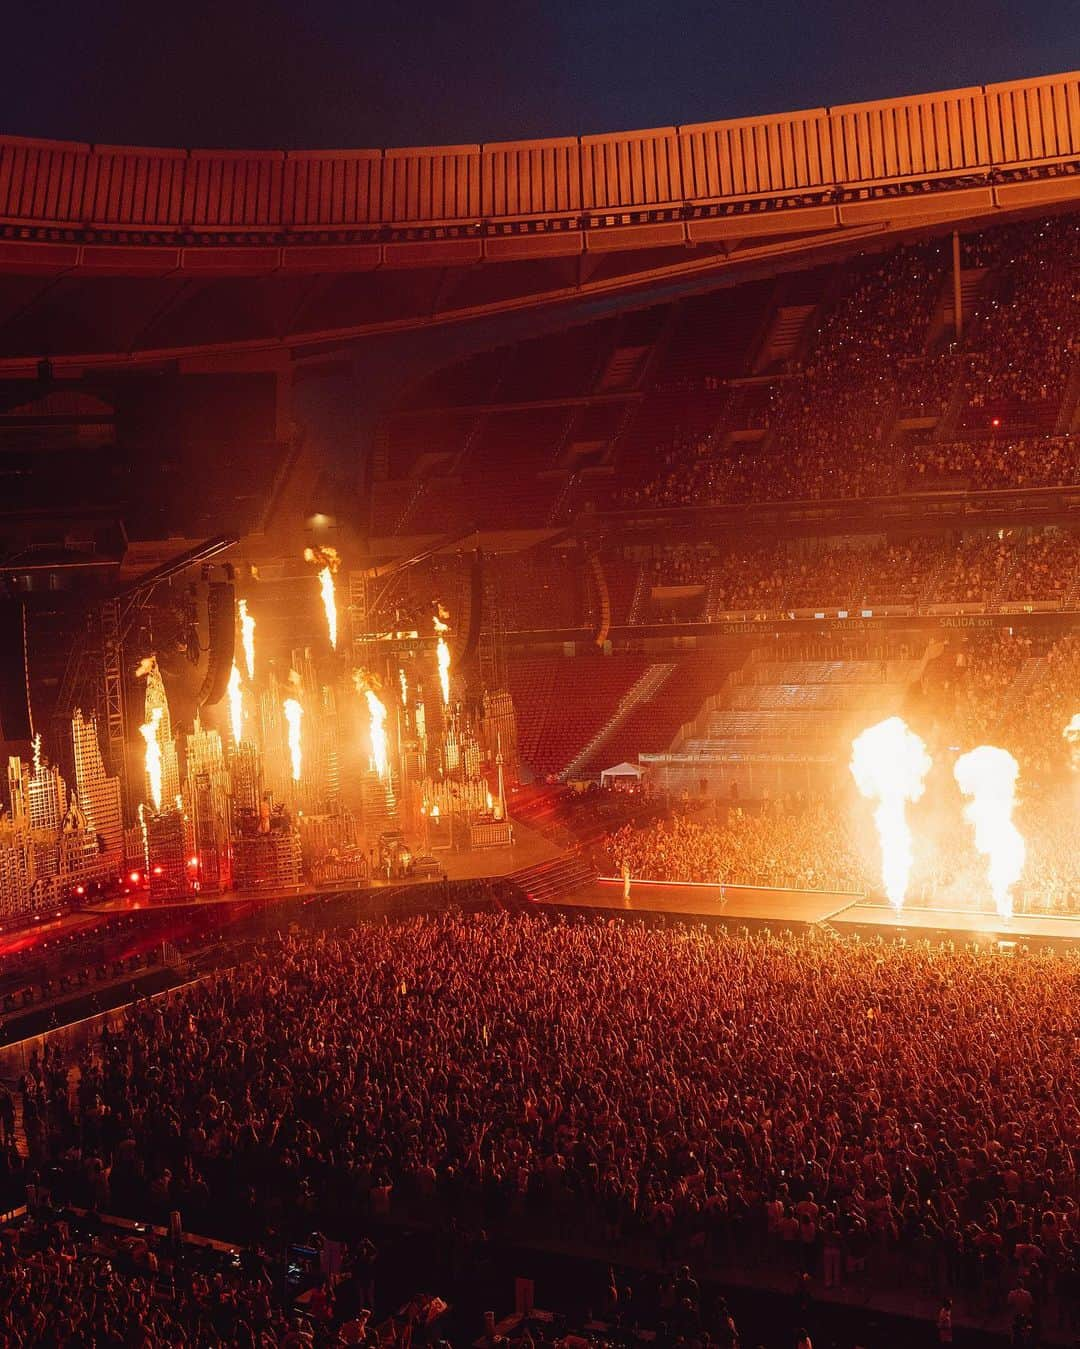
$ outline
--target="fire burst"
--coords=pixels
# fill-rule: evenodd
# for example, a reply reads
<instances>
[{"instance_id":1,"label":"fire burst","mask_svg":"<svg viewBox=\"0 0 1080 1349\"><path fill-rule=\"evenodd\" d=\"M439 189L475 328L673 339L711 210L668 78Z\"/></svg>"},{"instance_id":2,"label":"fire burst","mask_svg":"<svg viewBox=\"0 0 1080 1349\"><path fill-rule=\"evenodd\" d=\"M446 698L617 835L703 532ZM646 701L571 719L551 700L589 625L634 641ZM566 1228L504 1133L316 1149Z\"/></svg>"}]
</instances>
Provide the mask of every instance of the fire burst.
<instances>
[{"instance_id":1,"label":"fire burst","mask_svg":"<svg viewBox=\"0 0 1080 1349\"><path fill-rule=\"evenodd\" d=\"M380 682L378 677L361 670L354 670L353 681L357 691L364 696L369 712L369 731L373 765L380 778L385 778L387 769L387 738L385 728L387 709L379 696Z\"/></svg>"},{"instance_id":2,"label":"fire burst","mask_svg":"<svg viewBox=\"0 0 1080 1349\"><path fill-rule=\"evenodd\" d=\"M288 728L288 743L293 781L298 782L301 776L302 753L301 748L301 722L303 714L303 707L297 699L291 697L284 700L283 709Z\"/></svg>"},{"instance_id":3,"label":"fire burst","mask_svg":"<svg viewBox=\"0 0 1080 1349\"><path fill-rule=\"evenodd\" d=\"M154 707L151 712L149 721L141 726L140 730L145 742L145 775L150 799L156 811L160 811L162 802L162 756L159 738L159 726L164 712L161 707Z\"/></svg>"},{"instance_id":4,"label":"fire burst","mask_svg":"<svg viewBox=\"0 0 1080 1349\"><path fill-rule=\"evenodd\" d=\"M1080 712L1074 715L1063 731L1063 736L1069 746L1074 768L1077 766L1077 759L1080 754Z\"/></svg>"},{"instance_id":5,"label":"fire burst","mask_svg":"<svg viewBox=\"0 0 1080 1349\"><path fill-rule=\"evenodd\" d=\"M386 708L375 692L369 688L364 691L370 715L370 734L373 763L380 778L385 778L387 769L387 739L385 729L385 724L387 713Z\"/></svg>"},{"instance_id":6,"label":"fire burst","mask_svg":"<svg viewBox=\"0 0 1080 1349\"><path fill-rule=\"evenodd\" d=\"M307 547L304 552L304 559L309 562L322 564L318 574L322 600L326 618L331 648L336 651L338 630L334 577L341 563L336 549L326 546L318 548Z\"/></svg>"},{"instance_id":7,"label":"fire burst","mask_svg":"<svg viewBox=\"0 0 1080 1349\"><path fill-rule=\"evenodd\" d=\"M246 599L240 599L237 604L241 627L241 637L247 675L248 680L253 682L255 671L254 640L255 620L248 612Z\"/></svg>"},{"instance_id":8,"label":"fire burst","mask_svg":"<svg viewBox=\"0 0 1080 1349\"><path fill-rule=\"evenodd\" d=\"M450 693L450 684L449 680L451 663L450 651L444 636L448 630L448 624L441 619L440 614L436 614L433 619L435 631L438 635L437 646L437 660L441 690L444 706L449 705Z\"/></svg>"},{"instance_id":9,"label":"fire burst","mask_svg":"<svg viewBox=\"0 0 1080 1349\"><path fill-rule=\"evenodd\" d=\"M992 746L979 746L959 758L954 765L954 774L961 792L970 798L963 811L973 827L976 849L987 857L991 891L999 917L1007 919L1012 915L1012 889L1020 877L1026 858L1026 843L1011 819L1015 804L1015 789L1019 768L1016 760L1008 751Z\"/></svg>"},{"instance_id":10,"label":"fire burst","mask_svg":"<svg viewBox=\"0 0 1080 1349\"><path fill-rule=\"evenodd\" d=\"M881 845L883 884L887 897L898 911L902 906L906 895L912 864L911 832L906 817L906 804L920 800L931 764L924 742L898 717L891 717L865 731L853 742L850 768L862 796L877 802L874 817Z\"/></svg>"},{"instance_id":11,"label":"fire burst","mask_svg":"<svg viewBox=\"0 0 1080 1349\"><path fill-rule=\"evenodd\" d=\"M231 668L230 676L227 688L228 694L232 737L235 746L239 746L242 738L243 728L243 700L240 671L235 662Z\"/></svg>"}]
</instances>

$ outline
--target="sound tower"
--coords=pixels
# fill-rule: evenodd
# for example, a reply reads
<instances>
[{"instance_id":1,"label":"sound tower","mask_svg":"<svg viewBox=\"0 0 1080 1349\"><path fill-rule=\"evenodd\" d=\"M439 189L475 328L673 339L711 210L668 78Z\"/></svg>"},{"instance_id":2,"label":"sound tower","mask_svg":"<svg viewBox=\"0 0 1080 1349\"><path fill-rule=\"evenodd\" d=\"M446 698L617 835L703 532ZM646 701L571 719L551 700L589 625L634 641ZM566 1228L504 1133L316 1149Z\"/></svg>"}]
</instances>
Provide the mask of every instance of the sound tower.
<instances>
[{"instance_id":1,"label":"sound tower","mask_svg":"<svg viewBox=\"0 0 1080 1349\"><path fill-rule=\"evenodd\" d=\"M25 661L24 632L24 606L21 600L0 601L0 740L17 741L29 739L31 734Z\"/></svg>"},{"instance_id":2,"label":"sound tower","mask_svg":"<svg viewBox=\"0 0 1080 1349\"><path fill-rule=\"evenodd\" d=\"M468 592L468 614L463 642L458 657L460 664L468 664L476 655L483 618L483 563L481 550L476 549L471 565Z\"/></svg>"},{"instance_id":3,"label":"sound tower","mask_svg":"<svg viewBox=\"0 0 1080 1349\"><path fill-rule=\"evenodd\" d=\"M197 697L197 707L217 704L225 694L235 651L235 589L232 581L210 582L207 603L208 627L208 662L205 676Z\"/></svg>"}]
</instances>

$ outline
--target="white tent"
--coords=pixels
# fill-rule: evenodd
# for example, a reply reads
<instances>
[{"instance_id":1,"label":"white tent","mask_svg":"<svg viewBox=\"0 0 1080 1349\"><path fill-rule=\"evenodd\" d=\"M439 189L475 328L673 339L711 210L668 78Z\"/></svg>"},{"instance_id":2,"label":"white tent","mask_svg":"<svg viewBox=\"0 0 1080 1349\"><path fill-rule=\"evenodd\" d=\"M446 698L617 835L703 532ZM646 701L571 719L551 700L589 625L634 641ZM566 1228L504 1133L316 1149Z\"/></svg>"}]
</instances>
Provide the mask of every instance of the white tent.
<instances>
[{"instance_id":1,"label":"white tent","mask_svg":"<svg viewBox=\"0 0 1080 1349\"><path fill-rule=\"evenodd\" d=\"M644 776L645 770L641 766L627 762L623 762L603 771L600 776L601 786L617 785L621 782L625 783L630 780L639 780Z\"/></svg>"}]
</instances>

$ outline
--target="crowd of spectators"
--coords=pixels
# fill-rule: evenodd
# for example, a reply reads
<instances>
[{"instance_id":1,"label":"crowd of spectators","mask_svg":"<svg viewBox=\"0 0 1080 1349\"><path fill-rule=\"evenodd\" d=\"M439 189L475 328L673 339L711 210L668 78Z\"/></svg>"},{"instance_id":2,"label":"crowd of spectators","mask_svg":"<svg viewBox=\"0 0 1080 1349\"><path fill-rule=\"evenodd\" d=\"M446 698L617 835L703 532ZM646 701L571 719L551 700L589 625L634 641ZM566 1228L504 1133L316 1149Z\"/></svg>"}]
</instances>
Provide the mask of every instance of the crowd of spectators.
<instances>
[{"instance_id":1,"label":"crowd of spectators","mask_svg":"<svg viewBox=\"0 0 1080 1349\"><path fill-rule=\"evenodd\" d=\"M835 797L779 798L740 807L723 803L715 811L698 803L645 822L635 821L610 832L603 842L603 863L609 874L662 881L722 887L748 885L866 894L881 899L881 857L869 805L845 792ZM978 853L950 772L956 754L932 744L936 762L923 802L909 810L913 839L912 869L906 904L993 911L984 856ZM1012 898L1017 912L1072 915L1080 911L1080 859L1073 840L1076 810L1072 784L1027 782L1022 776L1015 821L1026 842L1026 862Z\"/></svg>"},{"instance_id":2,"label":"crowd of spectators","mask_svg":"<svg viewBox=\"0 0 1080 1349\"><path fill-rule=\"evenodd\" d=\"M975 406L1007 399L1022 404L1043 404L1059 397L1080 347L1080 224L1075 217L1064 217L989 232L971 245L982 264L991 267L990 287L977 308L967 344L969 400Z\"/></svg>"},{"instance_id":3,"label":"crowd of spectators","mask_svg":"<svg viewBox=\"0 0 1080 1349\"><path fill-rule=\"evenodd\" d=\"M916 491L943 488L989 490L1004 488L1035 488L1075 484L1080 474L1075 436L1018 437L1005 435L996 438L947 443L925 440L907 448L903 463L906 489Z\"/></svg>"},{"instance_id":4,"label":"crowd of spectators","mask_svg":"<svg viewBox=\"0 0 1080 1349\"><path fill-rule=\"evenodd\" d=\"M650 586L703 586L708 599L710 620L729 612L784 612L796 609L895 605L966 604L981 605L1030 601L1064 602L1076 587L1080 557L1080 536L1070 530L1056 528L1032 531L998 530L971 533L957 538L951 535L918 535L907 539L859 546L808 547L784 541L718 546L675 547L646 560L646 579Z\"/></svg>"},{"instance_id":5,"label":"crowd of spectators","mask_svg":"<svg viewBox=\"0 0 1080 1349\"><path fill-rule=\"evenodd\" d=\"M1021 1306L1028 1317L1075 1317L1080 1258L1077 1164L1080 1118L1074 1094L1076 960L1062 955L841 942L825 936L715 935L701 929L564 921L533 914L448 914L266 942L252 962L155 1005L132 1008L124 1031L83 1054L75 1090L64 1062L32 1063L22 1093L42 1125L27 1135L30 1169L47 1176L55 1196L235 1228L254 1238L271 1228L327 1229L388 1212L484 1223L497 1233L565 1233L601 1252L651 1251L665 1260L804 1271L825 1286L895 1279L911 1292L947 1294L981 1315ZM111 1283L90 1308L142 1311L143 1299ZM65 1274L58 1294L65 1316L86 1292L86 1275ZM32 1324L32 1291L9 1283L9 1299Z\"/></svg>"},{"instance_id":6,"label":"crowd of spectators","mask_svg":"<svg viewBox=\"0 0 1080 1349\"><path fill-rule=\"evenodd\" d=\"M721 819L679 812L643 828L624 826L605 841L611 866L618 873L626 866L633 877L688 883L761 885L843 891L866 887L873 879L869 867L861 866L853 850L850 829L845 828L842 814L834 802L810 800L792 805L774 801L767 809L751 812L734 807Z\"/></svg>"},{"instance_id":7,"label":"crowd of spectators","mask_svg":"<svg viewBox=\"0 0 1080 1349\"><path fill-rule=\"evenodd\" d=\"M623 506L670 506L794 499L858 498L939 487L980 490L1065 485L1076 481L1076 458L1069 435L1054 435L1057 411L1070 373L1080 353L1080 226L1074 217L993 230L969 242L967 264L991 269L961 341L933 331L931 321L947 280L946 257L937 242L904 247L848 267L840 293L825 311L800 368L774 381L770 400L756 402L752 422L740 423L736 397L722 404L714 430L676 437L658 449L645 480L624 484L619 499ZM926 439L901 449L891 439L896 418L944 418L956 396L958 408L948 426L957 428L949 442ZM729 432L753 430L765 436L764 442L729 441Z\"/></svg>"},{"instance_id":8,"label":"crowd of spectators","mask_svg":"<svg viewBox=\"0 0 1080 1349\"><path fill-rule=\"evenodd\" d=\"M0 1239L0 1336L7 1347L40 1346L129 1345L144 1349L159 1345L254 1346L301 1345L301 1340L271 1297L272 1283L267 1272L205 1271L191 1266L176 1249L162 1262L144 1238L132 1235L107 1250L74 1236L66 1223L59 1221L15 1229Z\"/></svg>"}]
</instances>

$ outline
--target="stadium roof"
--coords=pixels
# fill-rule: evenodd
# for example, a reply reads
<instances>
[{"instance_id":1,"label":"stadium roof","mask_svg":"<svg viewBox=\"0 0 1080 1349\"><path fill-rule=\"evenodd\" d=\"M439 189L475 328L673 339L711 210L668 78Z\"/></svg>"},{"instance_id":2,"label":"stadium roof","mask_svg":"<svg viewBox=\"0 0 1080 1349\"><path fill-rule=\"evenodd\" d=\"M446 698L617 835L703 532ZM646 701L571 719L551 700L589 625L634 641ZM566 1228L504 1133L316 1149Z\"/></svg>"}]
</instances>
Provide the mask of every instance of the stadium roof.
<instances>
[{"instance_id":1,"label":"stadium roof","mask_svg":"<svg viewBox=\"0 0 1080 1349\"><path fill-rule=\"evenodd\" d=\"M386 150L280 152L158 149L0 138L0 374L24 378L43 356L75 371L180 360L267 369L365 335L668 284L707 284L790 266L927 227L942 229L1020 212L1057 209L1080 200L1080 72L1011 83L717 123L541 141Z\"/></svg>"}]
</instances>

